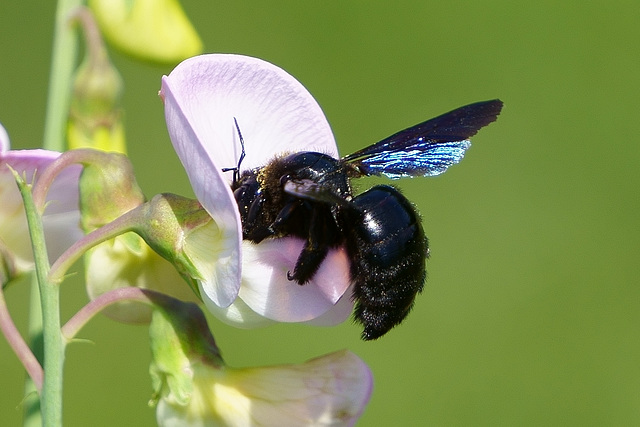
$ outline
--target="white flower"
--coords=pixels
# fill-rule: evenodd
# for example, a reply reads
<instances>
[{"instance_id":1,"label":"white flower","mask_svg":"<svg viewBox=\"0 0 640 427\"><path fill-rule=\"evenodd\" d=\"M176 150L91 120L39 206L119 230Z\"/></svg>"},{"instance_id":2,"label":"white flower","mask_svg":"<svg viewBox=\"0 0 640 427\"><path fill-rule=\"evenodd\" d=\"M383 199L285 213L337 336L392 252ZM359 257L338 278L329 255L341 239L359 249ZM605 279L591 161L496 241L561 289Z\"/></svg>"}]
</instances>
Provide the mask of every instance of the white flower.
<instances>
[{"instance_id":1,"label":"white flower","mask_svg":"<svg viewBox=\"0 0 640 427\"><path fill-rule=\"evenodd\" d=\"M219 318L236 326L251 327L275 321L286 322L301 322L312 321L324 324L333 324L345 321L353 307L347 292L350 282L348 257L343 247L332 250L310 282L302 286L288 280L286 273L292 270L303 245L303 240L290 237L266 240L257 245L242 241L242 227L236 203L230 188L232 174L221 169L236 167L241 149L235 122L239 124L245 145L246 156L241 165L241 170L263 166L276 155L288 152L315 151L338 157L336 144L327 120L315 100L299 82L280 68L259 59L237 55L212 54L195 57L185 61L163 79L161 94L164 100L168 131L176 151L186 170L197 198L219 227L220 241L210 243L216 246L216 259L211 258L207 276L199 282L203 299L208 308Z\"/></svg>"}]
</instances>

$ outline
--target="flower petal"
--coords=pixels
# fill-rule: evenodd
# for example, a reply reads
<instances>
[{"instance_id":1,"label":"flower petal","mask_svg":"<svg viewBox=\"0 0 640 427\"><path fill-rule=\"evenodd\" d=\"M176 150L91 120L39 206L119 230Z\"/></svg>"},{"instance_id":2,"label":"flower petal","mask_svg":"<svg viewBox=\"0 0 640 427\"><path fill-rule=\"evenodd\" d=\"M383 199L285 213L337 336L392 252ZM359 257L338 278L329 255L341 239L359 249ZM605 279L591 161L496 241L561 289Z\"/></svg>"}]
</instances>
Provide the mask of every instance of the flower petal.
<instances>
[{"instance_id":1,"label":"flower petal","mask_svg":"<svg viewBox=\"0 0 640 427\"><path fill-rule=\"evenodd\" d=\"M317 151L338 157L337 147L329 125L320 107L308 91L294 78L279 67L256 58L227 54L211 54L198 56L182 62L163 81L163 93L171 92L198 139L219 168L234 168L237 164L241 149L234 119L236 119L244 140L246 156L241 165L242 170L263 166L275 155L293 151ZM227 172L226 177L229 183L233 175Z\"/></svg>"},{"instance_id":2,"label":"flower petal","mask_svg":"<svg viewBox=\"0 0 640 427\"><path fill-rule=\"evenodd\" d=\"M319 269L310 281L302 286L287 279L287 272L292 271L304 244L304 240L295 238L265 240L258 245L247 242L243 243L243 279L239 296L255 312L270 319L282 322L298 322L311 320L322 315L334 307L350 285L350 263L345 248L331 249Z\"/></svg>"},{"instance_id":3,"label":"flower petal","mask_svg":"<svg viewBox=\"0 0 640 427\"><path fill-rule=\"evenodd\" d=\"M257 425L274 425L273 420L279 420L275 425L284 426L308 425L313 426L346 426L353 425L362 412L370 396L373 383L371 372L365 363L354 354L348 351L340 351L310 360L303 364L238 370L236 386L244 395L252 398L251 417L257 421Z\"/></svg>"},{"instance_id":4,"label":"flower petal","mask_svg":"<svg viewBox=\"0 0 640 427\"><path fill-rule=\"evenodd\" d=\"M209 280L205 279L202 284L203 297L210 298L217 306L228 307L237 296L240 285L240 247L242 236L240 219L236 204L228 184L222 175L220 168L214 163L190 124L173 92L165 85L166 77L163 81L163 91L165 103L165 114L169 133L175 149L184 165L197 198L219 227L221 236L227 244L230 262L216 265L216 272Z\"/></svg>"},{"instance_id":5,"label":"flower petal","mask_svg":"<svg viewBox=\"0 0 640 427\"><path fill-rule=\"evenodd\" d=\"M4 153L4 152L9 150L10 146L10 142L8 134L6 130L2 124L0 124L0 153Z\"/></svg>"},{"instance_id":6,"label":"flower petal","mask_svg":"<svg viewBox=\"0 0 640 427\"><path fill-rule=\"evenodd\" d=\"M371 371L361 359L349 351L338 351L300 364L240 369L229 368L221 369L212 369L205 365L194 365L193 379L195 387L188 406L182 407L167 398L159 399L157 410L157 421L160 426L189 426L222 425L230 427L251 426L271 426L288 427L303 426L326 427L345 427L354 425L369 401L373 384Z\"/></svg>"},{"instance_id":7,"label":"flower petal","mask_svg":"<svg viewBox=\"0 0 640 427\"><path fill-rule=\"evenodd\" d=\"M278 67L258 59L237 55L212 54L195 57L183 62L167 76L163 78L161 94L165 103L165 112L169 133L175 149L186 170L197 198L222 230L222 235L232 243L229 254L233 259L240 260L241 224L234 197L229 186L233 175L229 172L223 173L222 168L236 168L241 150L236 121L244 139L246 155L240 169L263 166L276 154L291 151L311 150L323 152L337 157L337 148L330 128L318 104L300 83ZM240 266L237 262L217 266L221 271L211 281L202 283L203 294L220 307L228 307L237 295L240 284Z\"/></svg>"},{"instance_id":8,"label":"flower petal","mask_svg":"<svg viewBox=\"0 0 640 427\"><path fill-rule=\"evenodd\" d=\"M333 307L322 315L310 320L304 323L316 326L335 326L340 324L347 320L350 317L354 307L354 301L352 297L352 292L353 286L350 286Z\"/></svg>"},{"instance_id":9,"label":"flower petal","mask_svg":"<svg viewBox=\"0 0 640 427\"><path fill-rule=\"evenodd\" d=\"M11 212L22 211L22 201L16 186L15 179L9 169L4 165L9 165L30 181L33 177L37 178L37 172L42 171L61 154L56 152L38 149L30 150L11 150L0 153L0 200L2 200L2 216L0 237L11 250L22 259L28 261L32 260L30 244L23 213L13 219L4 218ZM83 233L80 228L80 217L78 209L78 181L81 169L79 165L65 169L58 176L51 187L47 196L47 205L43 218L43 224L47 241L47 247L50 259L54 260L75 241L82 237Z\"/></svg>"},{"instance_id":10,"label":"flower petal","mask_svg":"<svg viewBox=\"0 0 640 427\"><path fill-rule=\"evenodd\" d=\"M268 326L276 322L260 315L253 310L238 296L230 306L222 308L216 305L209 300L205 299L204 302L208 310L217 318L227 324L239 328L250 329ZM203 292L201 287L201 294Z\"/></svg>"}]
</instances>

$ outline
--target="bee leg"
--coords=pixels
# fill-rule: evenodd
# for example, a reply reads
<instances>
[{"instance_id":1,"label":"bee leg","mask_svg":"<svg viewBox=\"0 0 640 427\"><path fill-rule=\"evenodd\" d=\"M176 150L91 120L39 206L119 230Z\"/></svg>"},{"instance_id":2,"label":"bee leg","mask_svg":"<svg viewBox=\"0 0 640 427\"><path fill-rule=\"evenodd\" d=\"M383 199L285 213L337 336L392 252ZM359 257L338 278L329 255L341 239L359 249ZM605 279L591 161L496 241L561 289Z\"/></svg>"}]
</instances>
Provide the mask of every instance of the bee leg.
<instances>
[{"instance_id":1,"label":"bee leg","mask_svg":"<svg viewBox=\"0 0 640 427\"><path fill-rule=\"evenodd\" d=\"M268 228L272 234L277 234L280 229L286 222L290 218L292 214L302 203L298 200L294 200L289 202L282 208L273 222Z\"/></svg>"},{"instance_id":2,"label":"bee leg","mask_svg":"<svg viewBox=\"0 0 640 427\"><path fill-rule=\"evenodd\" d=\"M309 225L310 231L307 241L298 258L293 273L287 272L287 278L291 281L296 281L299 285L303 285L309 281L313 276L326 256L328 249L325 245L321 243L323 235L321 224L317 219L318 216L316 210L311 210L311 216ZM278 214L276 218L268 228L272 234L278 234L280 228L286 225L297 208L305 204L299 200L295 200L286 204Z\"/></svg>"},{"instance_id":3,"label":"bee leg","mask_svg":"<svg viewBox=\"0 0 640 427\"><path fill-rule=\"evenodd\" d=\"M295 281L300 285L306 284L315 274L324 260L328 252L328 246L318 246L308 241L306 245L301 252L294 268L293 275L291 272L287 272L287 278L291 281Z\"/></svg>"},{"instance_id":4,"label":"bee leg","mask_svg":"<svg viewBox=\"0 0 640 427\"><path fill-rule=\"evenodd\" d=\"M297 260L293 273L287 272L287 278L291 281L296 281L299 285L303 285L309 281L315 274L324 260L328 252L329 247L325 241L326 231L322 221L318 221L317 211L313 209L311 218L309 235L306 243Z\"/></svg>"}]
</instances>

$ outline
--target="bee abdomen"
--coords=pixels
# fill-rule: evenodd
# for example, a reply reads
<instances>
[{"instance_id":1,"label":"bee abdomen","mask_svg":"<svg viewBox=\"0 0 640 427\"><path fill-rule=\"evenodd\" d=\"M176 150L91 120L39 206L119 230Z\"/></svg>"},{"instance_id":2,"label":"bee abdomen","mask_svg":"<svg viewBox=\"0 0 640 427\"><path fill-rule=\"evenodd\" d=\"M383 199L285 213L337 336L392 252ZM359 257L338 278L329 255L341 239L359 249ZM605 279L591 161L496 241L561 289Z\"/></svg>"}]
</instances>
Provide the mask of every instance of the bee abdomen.
<instances>
[{"instance_id":1,"label":"bee abdomen","mask_svg":"<svg viewBox=\"0 0 640 427\"><path fill-rule=\"evenodd\" d=\"M370 340L378 338L403 321L411 309L416 295L422 291L426 275L425 261L428 255L428 242L423 230L419 216L409 201L396 188L380 185L354 198L353 207L347 215L355 215L360 219L347 222L352 225L347 246L352 261L351 272L354 284L353 297L355 301L354 319L364 326L363 339Z\"/></svg>"}]
</instances>

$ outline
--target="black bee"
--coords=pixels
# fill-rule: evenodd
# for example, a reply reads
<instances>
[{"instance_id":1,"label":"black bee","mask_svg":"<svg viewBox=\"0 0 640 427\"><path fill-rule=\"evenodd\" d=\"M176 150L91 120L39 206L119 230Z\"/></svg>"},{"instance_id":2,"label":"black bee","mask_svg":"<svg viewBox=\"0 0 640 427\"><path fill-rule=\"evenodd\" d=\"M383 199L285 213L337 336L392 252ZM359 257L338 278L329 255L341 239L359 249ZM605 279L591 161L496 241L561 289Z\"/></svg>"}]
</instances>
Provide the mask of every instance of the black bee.
<instances>
[{"instance_id":1,"label":"black bee","mask_svg":"<svg viewBox=\"0 0 640 427\"><path fill-rule=\"evenodd\" d=\"M498 99L467 105L399 132L379 142L340 159L316 152L299 152L275 158L264 166L240 173L240 164L244 156L244 148L237 167L223 170L235 172L232 187L240 212L244 239L257 243L265 239L294 236L307 240L292 271L288 271L288 279L303 285L313 277L330 249L344 245L351 263L355 320L364 326L362 339L371 340L382 336L406 317L414 303L415 296L423 290L426 274L425 263L429 253L428 241L424 233L419 215L413 205L394 186L378 185L359 195L352 195L350 179L369 175L383 175L393 178L412 176L435 176L461 160L470 144L469 138L481 128L496 120L503 104ZM242 136L236 123L242 145Z\"/></svg>"}]
</instances>

